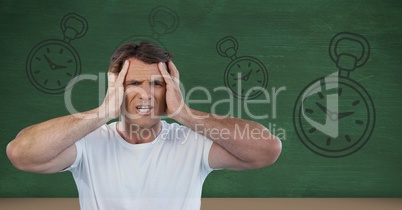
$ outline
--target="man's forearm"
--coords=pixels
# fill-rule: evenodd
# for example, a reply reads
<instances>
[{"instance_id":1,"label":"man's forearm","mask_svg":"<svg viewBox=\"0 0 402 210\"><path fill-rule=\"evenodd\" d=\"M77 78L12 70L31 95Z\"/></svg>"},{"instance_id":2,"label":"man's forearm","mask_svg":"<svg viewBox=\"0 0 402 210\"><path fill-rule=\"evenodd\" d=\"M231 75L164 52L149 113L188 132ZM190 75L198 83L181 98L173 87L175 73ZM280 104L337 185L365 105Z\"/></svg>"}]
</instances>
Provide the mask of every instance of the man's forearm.
<instances>
[{"instance_id":1,"label":"man's forearm","mask_svg":"<svg viewBox=\"0 0 402 210\"><path fill-rule=\"evenodd\" d=\"M74 159L75 152L71 152L71 148L74 143L89 133L93 131L110 120L118 117L124 96L124 88L123 84L129 67L129 61L126 60L121 70L117 75L109 71L108 74L108 90L102 105L95 109L85 112L52 119L26 128L20 132L17 136L7 147L7 154L14 166L31 171L39 171L52 172L71 163L71 159ZM39 167L45 165L47 167Z\"/></svg>"},{"instance_id":2,"label":"man's forearm","mask_svg":"<svg viewBox=\"0 0 402 210\"><path fill-rule=\"evenodd\" d=\"M251 162L270 155L270 151L274 144L278 144L279 139L271 134L267 128L256 122L236 118L219 116L194 110L187 108L186 114L182 114L175 119L184 125L201 134L207 137L244 162ZM277 155L276 154L272 154L273 159L276 159Z\"/></svg>"},{"instance_id":3,"label":"man's forearm","mask_svg":"<svg viewBox=\"0 0 402 210\"><path fill-rule=\"evenodd\" d=\"M80 117L76 115L71 115L55 118L23 129L9 145L7 149L9 154L12 154L12 160L14 164L25 165L39 165L48 162L72 145L78 140L84 136L107 122L108 119L98 116L98 109L94 109L86 112L80 113ZM82 116L94 116L89 118L82 118Z\"/></svg>"}]
</instances>

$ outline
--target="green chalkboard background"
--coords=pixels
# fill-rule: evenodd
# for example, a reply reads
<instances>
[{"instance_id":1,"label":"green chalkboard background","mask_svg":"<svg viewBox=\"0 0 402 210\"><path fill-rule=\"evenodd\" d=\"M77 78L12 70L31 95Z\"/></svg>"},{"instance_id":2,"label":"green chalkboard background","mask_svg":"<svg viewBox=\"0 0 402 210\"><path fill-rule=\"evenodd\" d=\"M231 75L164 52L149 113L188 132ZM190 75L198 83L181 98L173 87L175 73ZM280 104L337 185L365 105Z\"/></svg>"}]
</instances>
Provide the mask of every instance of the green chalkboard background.
<instances>
[{"instance_id":1,"label":"green chalkboard background","mask_svg":"<svg viewBox=\"0 0 402 210\"><path fill-rule=\"evenodd\" d=\"M80 81L72 90L72 102L76 110L83 111L96 107L104 99L98 87L103 74L107 70L109 57L115 48L130 37L154 37L173 53L176 65L181 72L182 83L187 91L195 87L204 87L211 92L211 103L189 104L194 108L206 111L211 111L211 104L229 96L225 92L212 90L225 85L225 70L231 62L230 58L221 56L216 49L217 42L228 35L234 37L238 42L237 57L248 56L258 60L265 66L269 76L266 88L271 95L273 88L282 90L276 95L276 104L271 98L270 103L249 105L254 115L268 114L267 118L258 120L281 138L283 145L282 155L274 165L263 169L238 172L223 170L214 172L205 180L203 197L402 197L402 142L400 136L400 125L402 98L401 89L402 69L402 0L367 0L353 1L307 0L303 1L283 0L235 1L194 0L156 1L136 1L102 0L36 1L0 0L0 88L1 92L0 105L1 116L0 127L0 197L77 197L77 190L70 172L48 175L41 175L17 171L6 157L6 145L25 127L55 117L70 114L66 107L63 93L49 94L30 81L27 63L36 45L47 40L63 40L64 36L61 27L61 19L70 13L80 14L87 22L87 32L81 37L70 41L81 61L81 74L95 75L99 79ZM341 157L327 157L313 152L304 145L293 122L296 99L305 87L317 79L332 74L338 70L328 53L328 47L332 37L344 31L360 34L370 42L370 58L365 64L351 73L350 78L366 90L375 107L372 135L366 135L367 143L352 154ZM177 28L157 37L151 25L157 21L170 25L177 23ZM160 5L171 9L178 17L172 17L163 12L150 22L149 18ZM233 115L248 119L253 119L243 111L242 100L235 100L234 109L242 111ZM340 46L346 51L359 52L361 45L346 42ZM67 26L83 30L78 20L68 20ZM197 91L191 95L191 99L206 99L205 92ZM221 114L228 113L229 105L222 104L215 110ZM352 125L348 127L353 135L358 129ZM248 101L264 99L263 94Z\"/></svg>"}]
</instances>

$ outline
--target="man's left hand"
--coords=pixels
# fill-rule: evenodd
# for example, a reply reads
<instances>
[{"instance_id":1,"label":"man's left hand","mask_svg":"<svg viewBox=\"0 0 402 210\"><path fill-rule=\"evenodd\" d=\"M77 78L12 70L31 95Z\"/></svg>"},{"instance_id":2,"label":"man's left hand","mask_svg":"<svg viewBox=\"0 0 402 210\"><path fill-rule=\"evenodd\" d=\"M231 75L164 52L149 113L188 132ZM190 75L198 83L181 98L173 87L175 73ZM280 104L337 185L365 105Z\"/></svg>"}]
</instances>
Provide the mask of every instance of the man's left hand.
<instances>
[{"instance_id":1,"label":"man's left hand","mask_svg":"<svg viewBox=\"0 0 402 210\"><path fill-rule=\"evenodd\" d=\"M158 67L165 81L166 85L166 106L167 104L166 112L167 116L173 119L178 119L181 115L186 113L187 108L188 108L184 102L183 96L180 87L179 71L178 70L172 61L168 61L168 65L170 73L167 70L166 64L162 62L158 63Z\"/></svg>"}]
</instances>

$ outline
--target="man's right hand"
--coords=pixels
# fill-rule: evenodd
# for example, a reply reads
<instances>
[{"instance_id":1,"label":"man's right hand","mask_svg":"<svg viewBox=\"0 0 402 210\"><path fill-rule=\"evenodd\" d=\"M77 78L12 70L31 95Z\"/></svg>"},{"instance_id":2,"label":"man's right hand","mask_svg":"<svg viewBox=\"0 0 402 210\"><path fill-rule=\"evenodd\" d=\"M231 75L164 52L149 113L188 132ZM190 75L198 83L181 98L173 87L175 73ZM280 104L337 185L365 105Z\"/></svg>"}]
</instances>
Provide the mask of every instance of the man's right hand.
<instances>
[{"instance_id":1,"label":"man's right hand","mask_svg":"<svg viewBox=\"0 0 402 210\"><path fill-rule=\"evenodd\" d=\"M104 117L106 118L113 119L117 118L120 114L120 112L124 97L124 84L125 78L129 68L130 62L126 60L119 74L117 76L116 73L108 72L108 88L107 93L103 102L99 109L99 116L100 118Z\"/></svg>"}]
</instances>

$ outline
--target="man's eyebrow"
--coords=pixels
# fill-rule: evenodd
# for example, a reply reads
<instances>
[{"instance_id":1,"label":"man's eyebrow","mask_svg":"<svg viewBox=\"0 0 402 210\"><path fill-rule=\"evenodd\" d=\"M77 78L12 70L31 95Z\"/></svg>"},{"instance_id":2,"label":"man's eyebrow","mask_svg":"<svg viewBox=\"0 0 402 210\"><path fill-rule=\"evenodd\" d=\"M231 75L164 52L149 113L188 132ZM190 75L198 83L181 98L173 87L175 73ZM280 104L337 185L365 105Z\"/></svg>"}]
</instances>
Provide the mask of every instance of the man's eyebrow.
<instances>
[{"instance_id":1,"label":"man's eyebrow","mask_svg":"<svg viewBox=\"0 0 402 210\"><path fill-rule=\"evenodd\" d=\"M141 80L131 79L132 80L128 80L123 83L126 84L139 83L143 83L144 81L145 80ZM162 77L158 77L156 78L152 78L151 82L155 82L155 81L163 83L165 82L163 78Z\"/></svg>"},{"instance_id":2,"label":"man's eyebrow","mask_svg":"<svg viewBox=\"0 0 402 210\"><path fill-rule=\"evenodd\" d=\"M142 80L138 80L132 79L133 80L129 80L124 82L125 84L138 83L142 83L143 81Z\"/></svg>"},{"instance_id":3,"label":"man's eyebrow","mask_svg":"<svg viewBox=\"0 0 402 210\"><path fill-rule=\"evenodd\" d=\"M155 78L152 78L151 82L152 81L156 81L165 82L163 78L164 77L159 77Z\"/></svg>"}]
</instances>

